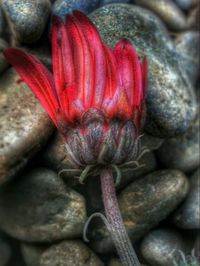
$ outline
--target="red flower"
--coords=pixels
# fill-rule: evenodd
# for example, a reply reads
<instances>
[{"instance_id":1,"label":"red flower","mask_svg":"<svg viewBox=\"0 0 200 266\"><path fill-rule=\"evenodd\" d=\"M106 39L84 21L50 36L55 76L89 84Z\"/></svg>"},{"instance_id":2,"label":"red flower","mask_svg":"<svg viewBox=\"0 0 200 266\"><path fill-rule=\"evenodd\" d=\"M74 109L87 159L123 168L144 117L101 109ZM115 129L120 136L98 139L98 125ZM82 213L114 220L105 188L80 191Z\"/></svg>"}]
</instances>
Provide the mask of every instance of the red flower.
<instances>
[{"instance_id":1,"label":"red flower","mask_svg":"<svg viewBox=\"0 0 200 266\"><path fill-rule=\"evenodd\" d=\"M110 130L110 124L112 120L112 137L115 142L115 146L118 146L124 126L129 121L134 128L140 129L143 120L144 100L146 92L147 74L147 61L145 59L140 63L136 50L128 40L123 39L117 43L114 49L110 49L107 45L103 43L95 27L89 19L82 12L76 11L72 15L68 15L64 25L60 17L54 17L51 36L52 48L53 76L38 59L31 55L26 53L19 49L11 48L5 50L4 54L7 59L15 68L19 74L36 95L59 130L65 135L66 139L73 133L80 131L84 136L84 140L80 137L82 152L86 152L82 142L86 141L90 148L97 149L99 154L101 148L98 146L106 142L113 142L104 139L109 137L101 136ZM77 146L77 141L74 136L69 142L73 153L79 153ZM95 124L93 128L87 127L95 121L96 121L104 128L97 133L99 127ZM89 162L97 160L97 156L90 156ZM79 154L74 155L78 162L82 161ZM130 137L130 133L125 133L126 137ZM136 138L136 134L134 129L134 138ZM88 163L88 159L83 162ZM84 131L87 126L86 133Z\"/></svg>"}]
</instances>

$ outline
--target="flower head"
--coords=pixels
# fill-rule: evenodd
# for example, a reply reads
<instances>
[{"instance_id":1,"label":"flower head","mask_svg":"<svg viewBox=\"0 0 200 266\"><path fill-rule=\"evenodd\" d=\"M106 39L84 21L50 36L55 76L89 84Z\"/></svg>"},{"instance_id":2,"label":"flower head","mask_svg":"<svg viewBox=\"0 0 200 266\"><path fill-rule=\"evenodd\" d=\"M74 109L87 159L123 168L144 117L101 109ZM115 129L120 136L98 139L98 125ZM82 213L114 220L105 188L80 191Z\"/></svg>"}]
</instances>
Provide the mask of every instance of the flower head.
<instances>
[{"instance_id":1,"label":"flower head","mask_svg":"<svg viewBox=\"0 0 200 266\"><path fill-rule=\"evenodd\" d=\"M89 164L93 164L100 160L102 162L120 163L134 156L135 142L143 122L144 112L144 101L146 92L147 74L147 60L144 59L140 62L136 51L130 42L125 39L120 40L113 49L109 48L101 39L97 30L90 20L80 11L75 11L72 15L68 15L64 24L60 17L54 17L51 36L53 76L38 59L31 55L26 53L19 49L11 48L5 50L4 54L8 61L12 64L19 74L32 90L38 98L58 129L63 133L70 148L74 159L78 165Z\"/></svg>"}]
</instances>

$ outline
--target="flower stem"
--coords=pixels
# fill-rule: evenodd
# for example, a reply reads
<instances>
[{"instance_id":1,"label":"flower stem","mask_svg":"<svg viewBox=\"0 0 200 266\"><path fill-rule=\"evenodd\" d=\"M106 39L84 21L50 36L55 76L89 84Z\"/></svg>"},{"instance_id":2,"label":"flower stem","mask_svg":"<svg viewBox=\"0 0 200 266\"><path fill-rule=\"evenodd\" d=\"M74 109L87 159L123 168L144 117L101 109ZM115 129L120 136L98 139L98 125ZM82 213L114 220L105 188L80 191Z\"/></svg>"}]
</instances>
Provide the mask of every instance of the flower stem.
<instances>
[{"instance_id":1,"label":"flower stem","mask_svg":"<svg viewBox=\"0 0 200 266\"><path fill-rule=\"evenodd\" d=\"M103 169L101 172L101 186L104 206L107 220L108 220L109 226L109 230L119 256L123 265L124 266L140 266L140 264L137 257L130 240L123 222L118 203L115 190L115 186L112 171L111 169Z\"/></svg>"}]
</instances>

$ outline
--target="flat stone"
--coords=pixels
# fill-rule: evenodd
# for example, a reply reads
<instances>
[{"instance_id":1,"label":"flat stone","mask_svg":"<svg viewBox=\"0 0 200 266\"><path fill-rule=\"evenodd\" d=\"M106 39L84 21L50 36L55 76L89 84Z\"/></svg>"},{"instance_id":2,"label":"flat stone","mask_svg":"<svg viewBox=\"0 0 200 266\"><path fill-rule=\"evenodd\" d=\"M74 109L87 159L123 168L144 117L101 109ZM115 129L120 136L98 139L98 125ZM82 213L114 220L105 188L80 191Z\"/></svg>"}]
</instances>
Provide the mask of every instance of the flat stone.
<instances>
[{"instance_id":1,"label":"flat stone","mask_svg":"<svg viewBox=\"0 0 200 266\"><path fill-rule=\"evenodd\" d=\"M166 24L170 29L177 31L181 31L186 29L187 27L187 22L186 17L182 11L174 2L175 1L167 0L150 0L152 1L146 0L134 0L134 2L138 5L142 6L150 10L160 17Z\"/></svg>"},{"instance_id":2,"label":"flat stone","mask_svg":"<svg viewBox=\"0 0 200 266\"><path fill-rule=\"evenodd\" d=\"M0 73L2 73L9 65L6 60L3 54L4 53L2 53L5 48L8 48L8 44L7 43L4 39L0 38Z\"/></svg>"},{"instance_id":3,"label":"flat stone","mask_svg":"<svg viewBox=\"0 0 200 266\"><path fill-rule=\"evenodd\" d=\"M150 265L155 266L168 266L177 265L173 263L175 262L179 259L180 255L179 251L185 252L185 246L182 238L180 234L173 230L165 229L157 229L155 230L150 232L146 235L142 241L141 246L141 253L143 257Z\"/></svg>"},{"instance_id":4,"label":"flat stone","mask_svg":"<svg viewBox=\"0 0 200 266\"><path fill-rule=\"evenodd\" d=\"M200 188L200 169L198 169L192 176L189 180L190 184L190 189L189 194L188 194L186 199L180 207L175 213L173 219L176 225L181 228L188 229L200 229L200 208L199 204Z\"/></svg>"},{"instance_id":5,"label":"flat stone","mask_svg":"<svg viewBox=\"0 0 200 266\"><path fill-rule=\"evenodd\" d=\"M25 166L29 160L31 158L37 153L46 142L53 130L53 125L48 116L39 102L28 87L24 82L19 82L20 78L13 68L11 68L3 74L0 78L0 115L1 119L0 126L0 184L6 182Z\"/></svg>"},{"instance_id":6,"label":"flat stone","mask_svg":"<svg viewBox=\"0 0 200 266\"><path fill-rule=\"evenodd\" d=\"M8 243L2 238L1 239L1 234L0 236L0 266L6 266L10 258L11 254L11 249Z\"/></svg>"},{"instance_id":7,"label":"flat stone","mask_svg":"<svg viewBox=\"0 0 200 266\"><path fill-rule=\"evenodd\" d=\"M52 7L52 13L53 15L57 15L63 18L64 21L67 13L68 14L72 12L74 10L80 10L87 14L94 10L94 9L98 8L99 5L101 0L62 0L57 0Z\"/></svg>"},{"instance_id":8,"label":"flat stone","mask_svg":"<svg viewBox=\"0 0 200 266\"><path fill-rule=\"evenodd\" d=\"M72 240L65 241L55 244L54 244L49 247L44 248L31 245L23 244L22 246L22 250L27 266L34 266L38 265L43 266L81 266L102 266L104 265L98 257L84 244L80 241Z\"/></svg>"},{"instance_id":9,"label":"flat stone","mask_svg":"<svg viewBox=\"0 0 200 266\"><path fill-rule=\"evenodd\" d=\"M188 130L184 135L174 138L170 138L164 142L164 144L156 151L158 160L160 161L163 166L181 170L184 172L190 172L196 169L199 165L200 160L199 145L199 125L200 127L199 115L198 115Z\"/></svg>"},{"instance_id":10,"label":"flat stone","mask_svg":"<svg viewBox=\"0 0 200 266\"><path fill-rule=\"evenodd\" d=\"M10 184L1 189L0 194L0 226L4 232L13 237L21 240L35 242L44 242L55 241L63 239L69 239L79 237L81 236L83 227L86 217L85 202L83 197L78 193L71 189L67 188L63 181L58 177L56 173L48 169L42 168L40 169L36 169L15 180Z\"/></svg>"},{"instance_id":11,"label":"flat stone","mask_svg":"<svg viewBox=\"0 0 200 266\"><path fill-rule=\"evenodd\" d=\"M161 221L167 217L178 205L185 197L188 191L188 180L182 172L168 169L169 170L159 170L133 182L119 194L118 199L122 216L127 230L133 242L134 242L140 238L152 228L156 226ZM101 223L92 230L90 234L90 238L92 241L92 246L96 252L104 253L113 250L113 245L109 233Z\"/></svg>"},{"instance_id":12,"label":"flat stone","mask_svg":"<svg viewBox=\"0 0 200 266\"><path fill-rule=\"evenodd\" d=\"M149 11L137 6L126 4L110 4L98 9L91 14L90 17L97 27L103 39L108 45L112 47L122 38L127 38L133 43L141 57L147 56L149 64L149 76L147 102L147 113L146 130L152 135L163 138L184 133L191 123L194 118L196 110L196 102L193 90L185 76L180 63L179 56L165 28L159 19Z\"/></svg>"},{"instance_id":13,"label":"flat stone","mask_svg":"<svg viewBox=\"0 0 200 266\"><path fill-rule=\"evenodd\" d=\"M2 0L1 5L5 15L7 22L8 27L9 25L11 40L12 44L15 45L21 43L21 42L26 43L34 43L40 38L44 31L47 25L48 19L50 15L51 7L49 0L33 0L35 1L29 0Z\"/></svg>"},{"instance_id":14,"label":"flat stone","mask_svg":"<svg viewBox=\"0 0 200 266\"><path fill-rule=\"evenodd\" d=\"M187 74L191 82L195 85L198 78L199 77L200 65L199 59L200 53L199 49L200 45L200 33L198 32L192 31L188 31L181 34L175 39L175 43L176 47L180 54L180 56L182 60L182 64L183 68L185 68Z\"/></svg>"}]
</instances>

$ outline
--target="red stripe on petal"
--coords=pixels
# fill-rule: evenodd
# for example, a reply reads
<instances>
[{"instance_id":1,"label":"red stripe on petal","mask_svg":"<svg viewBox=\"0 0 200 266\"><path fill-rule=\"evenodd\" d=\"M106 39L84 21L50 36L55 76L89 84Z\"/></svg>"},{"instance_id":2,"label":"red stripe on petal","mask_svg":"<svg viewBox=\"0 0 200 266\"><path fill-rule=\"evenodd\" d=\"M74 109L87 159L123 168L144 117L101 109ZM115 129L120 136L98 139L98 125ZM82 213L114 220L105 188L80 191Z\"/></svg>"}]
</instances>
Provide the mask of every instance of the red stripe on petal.
<instances>
[{"instance_id":1,"label":"red stripe on petal","mask_svg":"<svg viewBox=\"0 0 200 266\"><path fill-rule=\"evenodd\" d=\"M56 126L57 126L57 122L56 117L58 108L58 104L53 79L51 74L41 62L33 56L26 53L19 49L12 48L4 49L4 54L9 63L12 65L38 98Z\"/></svg>"},{"instance_id":2,"label":"red stripe on petal","mask_svg":"<svg viewBox=\"0 0 200 266\"><path fill-rule=\"evenodd\" d=\"M143 97L142 97L143 99L143 101L145 97L147 92L148 80L148 62L146 57L145 56L141 63L142 80L143 93Z\"/></svg>"}]
</instances>

